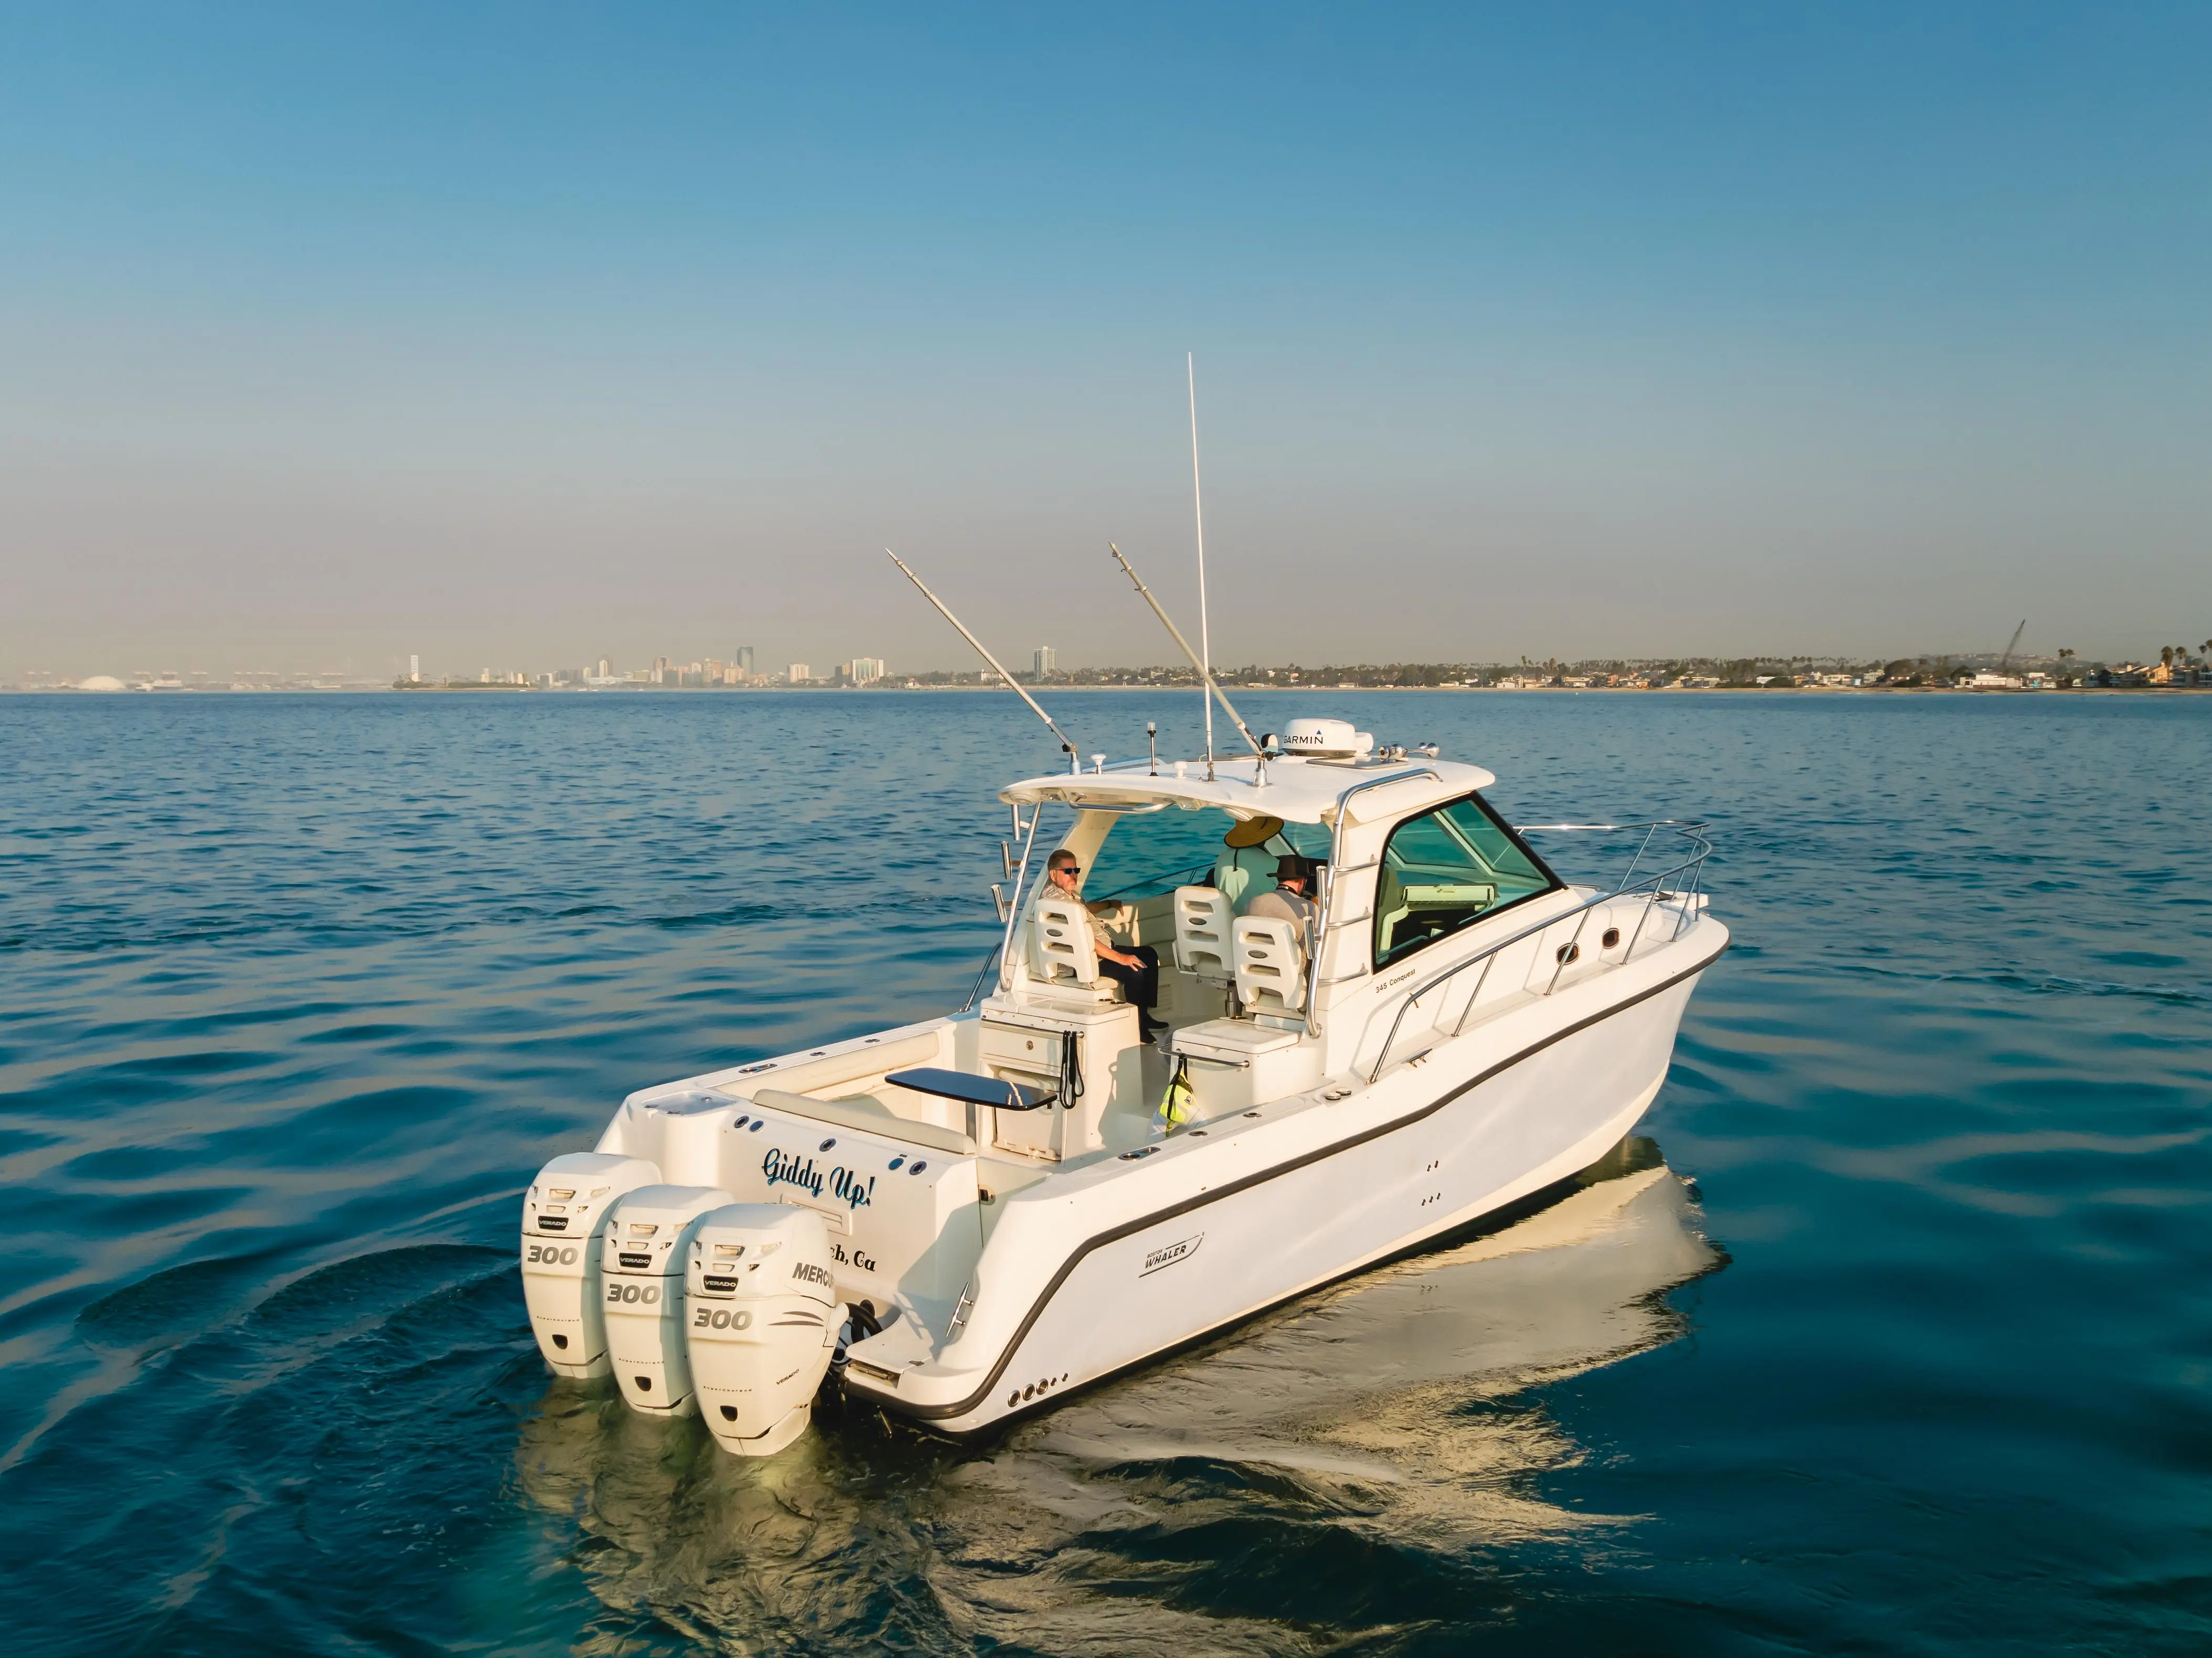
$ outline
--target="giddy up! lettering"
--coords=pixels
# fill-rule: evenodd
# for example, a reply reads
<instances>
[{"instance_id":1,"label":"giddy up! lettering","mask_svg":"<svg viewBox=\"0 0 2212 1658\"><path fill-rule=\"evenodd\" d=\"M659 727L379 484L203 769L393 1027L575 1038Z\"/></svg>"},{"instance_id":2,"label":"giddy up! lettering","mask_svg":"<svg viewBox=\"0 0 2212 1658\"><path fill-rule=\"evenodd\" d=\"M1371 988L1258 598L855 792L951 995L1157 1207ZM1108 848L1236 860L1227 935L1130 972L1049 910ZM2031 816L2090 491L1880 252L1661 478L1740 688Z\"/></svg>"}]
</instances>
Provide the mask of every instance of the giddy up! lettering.
<instances>
[{"instance_id":1,"label":"giddy up! lettering","mask_svg":"<svg viewBox=\"0 0 2212 1658\"><path fill-rule=\"evenodd\" d=\"M819 1199L823 1194L826 1180L810 1157L802 1162L799 1155L772 1148L765 1155L762 1166L766 1182L770 1188L781 1184L793 1185ZM876 1178L840 1166L830 1171L827 1183L835 1196L853 1209L871 1206Z\"/></svg>"}]
</instances>

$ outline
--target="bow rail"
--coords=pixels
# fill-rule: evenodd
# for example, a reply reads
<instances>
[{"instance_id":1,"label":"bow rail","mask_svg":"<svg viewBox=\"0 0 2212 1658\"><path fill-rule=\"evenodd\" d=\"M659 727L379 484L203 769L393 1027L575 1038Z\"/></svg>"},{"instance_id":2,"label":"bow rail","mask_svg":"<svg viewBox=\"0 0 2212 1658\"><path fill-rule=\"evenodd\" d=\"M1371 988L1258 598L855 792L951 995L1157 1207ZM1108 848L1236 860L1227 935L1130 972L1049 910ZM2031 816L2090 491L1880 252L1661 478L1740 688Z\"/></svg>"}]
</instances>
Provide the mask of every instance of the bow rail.
<instances>
[{"instance_id":1,"label":"bow rail","mask_svg":"<svg viewBox=\"0 0 2212 1658\"><path fill-rule=\"evenodd\" d=\"M1616 885L1610 891L1600 891L1572 908L1553 914L1491 944L1425 980L1401 1002L1367 1079L1371 1084L1386 1067L1406 1016L1427 995L1477 965L1483 972L1445 1039L1460 1035L1477 1003L1492 967L1504 950L1579 915L1573 936L1559 948L1552 974L1538 995L1551 995L1565 969L1579 957L1582 936L1591 912L1640 893L1644 908L1619 963L1625 966L1632 959L1655 908L1668 911L1672 920L1665 943L1674 942L1701 908L1703 866L1713 850L1704 820L1653 820L1630 823L1517 825L1521 833L1644 833L1637 851ZM1681 842L1684 854L1678 861L1638 878L1636 873L1662 830Z\"/></svg>"}]
</instances>

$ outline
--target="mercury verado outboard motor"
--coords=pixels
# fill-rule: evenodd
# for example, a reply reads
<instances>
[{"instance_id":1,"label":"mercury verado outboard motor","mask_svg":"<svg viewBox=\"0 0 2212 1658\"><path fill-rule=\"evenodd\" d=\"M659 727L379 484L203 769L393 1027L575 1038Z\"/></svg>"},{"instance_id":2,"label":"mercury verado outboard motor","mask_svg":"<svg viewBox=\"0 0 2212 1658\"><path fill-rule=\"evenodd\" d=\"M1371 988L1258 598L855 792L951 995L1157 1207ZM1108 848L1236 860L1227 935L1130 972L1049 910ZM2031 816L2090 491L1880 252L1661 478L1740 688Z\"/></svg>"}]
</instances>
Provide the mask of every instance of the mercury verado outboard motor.
<instances>
[{"instance_id":1,"label":"mercury verado outboard motor","mask_svg":"<svg viewBox=\"0 0 2212 1658\"><path fill-rule=\"evenodd\" d=\"M616 1202L629 1191L659 1181L659 1170L649 1161L618 1156L580 1152L557 1157L546 1165L526 1192L521 1226L521 1267L526 1306L541 1355L556 1374L576 1379L602 1378L609 1373L599 1242Z\"/></svg>"},{"instance_id":2,"label":"mercury verado outboard motor","mask_svg":"<svg viewBox=\"0 0 2212 1658\"><path fill-rule=\"evenodd\" d=\"M846 1316L836 1301L833 1260L824 1219L810 1210L782 1205L735 1204L707 1214L692 1239L685 1281L685 1335L700 1409L718 1444L738 1455L768 1456L792 1442L809 1425L811 1401L829 1367Z\"/></svg>"},{"instance_id":3,"label":"mercury verado outboard motor","mask_svg":"<svg viewBox=\"0 0 2212 1658\"><path fill-rule=\"evenodd\" d=\"M696 1409L682 1322L685 1268L690 1242L702 1217L733 1201L727 1191L703 1187L653 1185L638 1187L620 1199L602 1237L602 1308L606 1318L608 1351L624 1402L643 1413L659 1416L689 1415Z\"/></svg>"}]
</instances>

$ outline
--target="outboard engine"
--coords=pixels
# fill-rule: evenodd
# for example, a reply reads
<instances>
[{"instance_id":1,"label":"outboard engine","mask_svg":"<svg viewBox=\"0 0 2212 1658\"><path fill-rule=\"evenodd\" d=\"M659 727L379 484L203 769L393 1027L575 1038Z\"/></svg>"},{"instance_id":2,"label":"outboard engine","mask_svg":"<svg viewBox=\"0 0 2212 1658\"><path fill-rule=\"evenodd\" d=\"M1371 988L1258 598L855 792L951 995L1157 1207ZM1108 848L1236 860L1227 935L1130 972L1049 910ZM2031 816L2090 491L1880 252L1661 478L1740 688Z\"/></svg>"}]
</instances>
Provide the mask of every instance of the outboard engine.
<instances>
[{"instance_id":1,"label":"outboard engine","mask_svg":"<svg viewBox=\"0 0 2212 1658\"><path fill-rule=\"evenodd\" d=\"M526 1305L541 1355L556 1374L576 1379L602 1378L609 1373L599 1242L616 1201L629 1192L660 1181L655 1164L641 1159L592 1152L558 1156L541 1170L526 1195L521 1226L521 1270Z\"/></svg>"},{"instance_id":2,"label":"outboard engine","mask_svg":"<svg viewBox=\"0 0 2212 1658\"><path fill-rule=\"evenodd\" d=\"M638 1187L619 1200L601 1239L603 1300L610 1358L623 1398L632 1408L653 1416L689 1415L696 1410L682 1321L685 1266L690 1241L702 1216L732 1201L726 1191L704 1187L650 1185Z\"/></svg>"},{"instance_id":3,"label":"outboard engine","mask_svg":"<svg viewBox=\"0 0 2212 1658\"><path fill-rule=\"evenodd\" d=\"M793 1442L809 1425L811 1401L830 1364L845 1316L836 1297L834 1266L826 1224L811 1210L781 1205L735 1204L706 1216L691 1242L685 1282L686 1335L700 1407L708 1426L723 1448L746 1457L769 1455Z\"/></svg>"}]
</instances>

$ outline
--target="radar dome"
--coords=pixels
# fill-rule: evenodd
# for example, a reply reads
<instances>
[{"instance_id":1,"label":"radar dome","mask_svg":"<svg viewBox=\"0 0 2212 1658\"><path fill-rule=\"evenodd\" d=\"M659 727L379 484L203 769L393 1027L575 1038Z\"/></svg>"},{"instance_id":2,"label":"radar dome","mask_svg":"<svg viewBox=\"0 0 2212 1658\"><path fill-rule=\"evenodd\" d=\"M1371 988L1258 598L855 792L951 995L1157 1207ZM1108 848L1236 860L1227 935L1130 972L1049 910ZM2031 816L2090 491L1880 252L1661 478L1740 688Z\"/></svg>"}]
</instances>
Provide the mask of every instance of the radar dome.
<instances>
[{"instance_id":1,"label":"radar dome","mask_svg":"<svg viewBox=\"0 0 2212 1658\"><path fill-rule=\"evenodd\" d=\"M1290 721L1280 741L1283 752L1319 757L1350 759L1370 752L1374 741L1370 734L1358 732L1349 721L1328 719L1299 719Z\"/></svg>"},{"instance_id":2,"label":"radar dome","mask_svg":"<svg viewBox=\"0 0 2212 1658\"><path fill-rule=\"evenodd\" d=\"M126 689L122 681L113 677L106 675L94 675L80 683L76 688L80 690L90 692L119 692Z\"/></svg>"}]
</instances>

